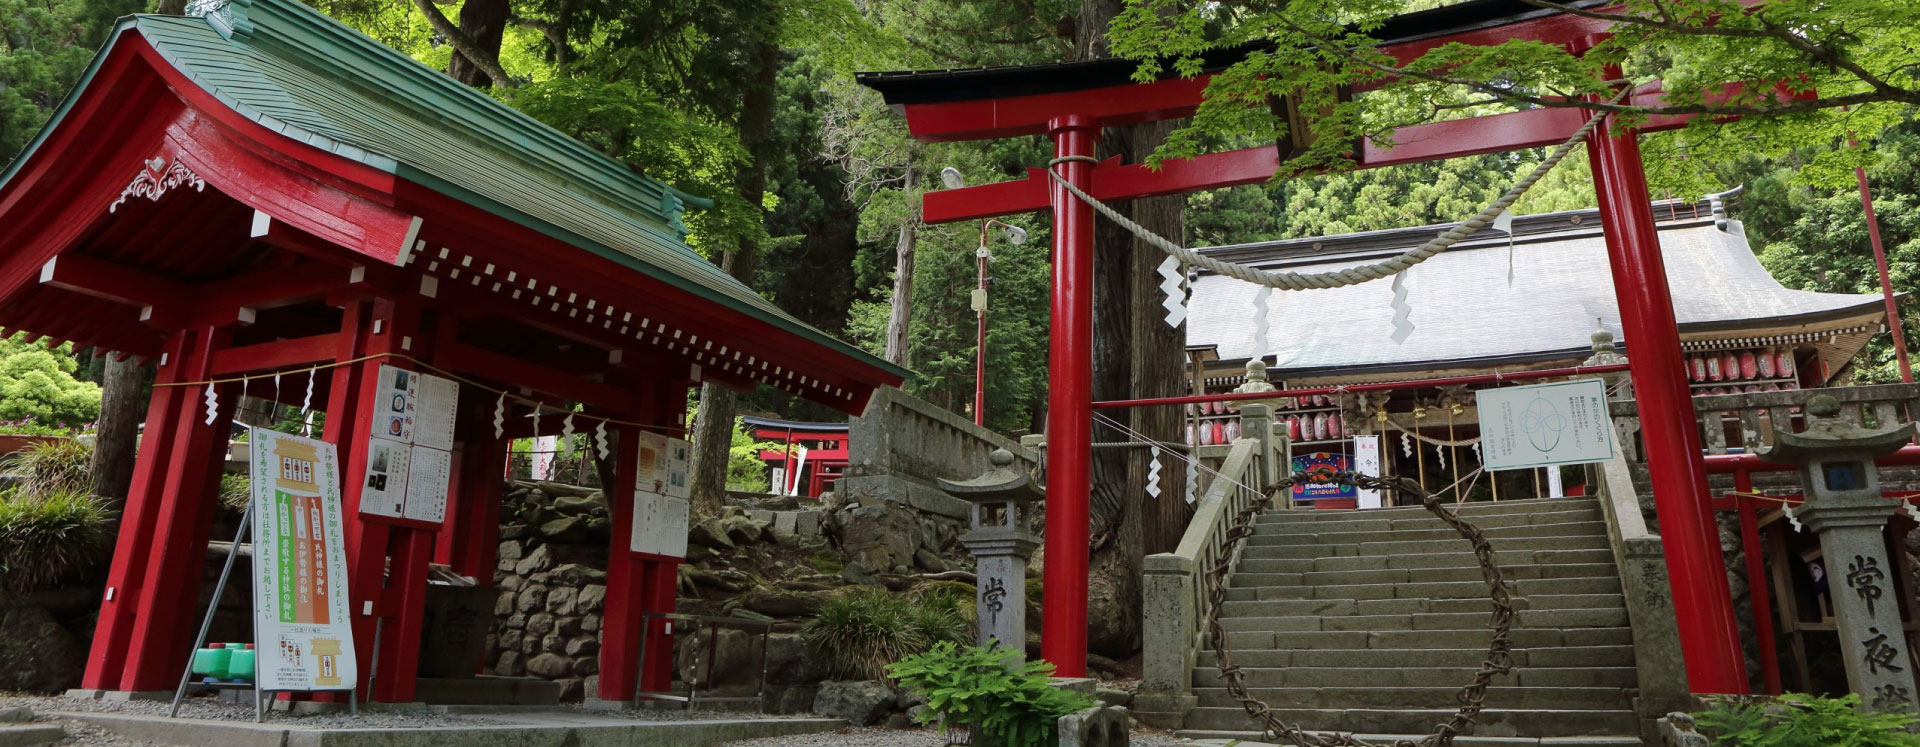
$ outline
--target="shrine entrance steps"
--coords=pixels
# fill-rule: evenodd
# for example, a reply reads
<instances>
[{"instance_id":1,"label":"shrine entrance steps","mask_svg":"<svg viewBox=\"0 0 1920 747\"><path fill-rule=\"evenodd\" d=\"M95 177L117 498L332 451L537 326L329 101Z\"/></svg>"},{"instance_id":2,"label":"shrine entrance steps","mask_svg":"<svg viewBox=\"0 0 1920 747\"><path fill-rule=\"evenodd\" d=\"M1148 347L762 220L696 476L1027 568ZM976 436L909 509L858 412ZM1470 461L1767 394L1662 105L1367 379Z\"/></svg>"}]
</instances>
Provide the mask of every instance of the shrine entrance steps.
<instances>
[{"instance_id":1,"label":"shrine entrance steps","mask_svg":"<svg viewBox=\"0 0 1920 747\"><path fill-rule=\"evenodd\" d=\"M1234 660L1246 673L1252 695L1269 704L1280 718L1308 729L1376 735L1376 741L1424 736L1454 714L1456 694L1486 657L1491 604L1481 570L1467 543L1425 509L1416 507L1347 511L1273 511L1261 516L1232 577L1221 616ZM1600 507L1594 499L1573 498L1466 504L1458 510L1486 532L1510 586L1518 616L1513 630L1514 670L1493 680L1477 725L1455 743L1461 747L1552 744L1561 747L1640 747L1640 726L1631 707L1636 688L1632 631ZM1267 741L1221 683L1215 653L1202 649L1192 677L1199 706L1187 716L1181 737Z\"/></svg>"}]
</instances>

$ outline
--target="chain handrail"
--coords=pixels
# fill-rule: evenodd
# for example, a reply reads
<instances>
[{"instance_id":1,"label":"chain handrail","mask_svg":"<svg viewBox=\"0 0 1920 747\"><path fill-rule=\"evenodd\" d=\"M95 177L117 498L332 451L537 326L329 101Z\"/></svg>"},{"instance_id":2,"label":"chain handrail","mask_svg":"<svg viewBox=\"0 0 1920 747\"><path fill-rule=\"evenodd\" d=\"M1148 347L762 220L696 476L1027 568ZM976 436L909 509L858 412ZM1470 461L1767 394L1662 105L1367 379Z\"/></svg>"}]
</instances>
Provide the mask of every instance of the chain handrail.
<instances>
[{"instance_id":1,"label":"chain handrail","mask_svg":"<svg viewBox=\"0 0 1920 747\"><path fill-rule=\"evenodd\" d=\"M1495 558L1492 545L1477 526L1464 519L1413 480L1400 476L1382 478L1348 472L1312 473L1298 472L1270 486L1234 518L1215 566L1207 574L1211 607L1207 616L1208 638L1216 655L1220 676L1229 692L1262 727L1266 736L1306 747L1450 747L1455 737L1478 721L1492 677L1511 672L1513 659L1510 633L1515 617L1510 591ZM1397 740L1384 744L1363 740L1350 733L1314 734L1278 718L1269 705L1251 695L1240 667L1232 663L1232 654L1220 618L1236 545L1253 535L1255 519L1284 491L1305 483L1352 485L1362 489L1385 490L1418 497L1422 505L1466 539L1472 546L1488 587L1492 606L1493 637L1489 643L1487 655L1471 681L1457 692L1458 709L1452 719L1435 727L1434 733L1417 740Z\"/></svg>"}]
</instances>

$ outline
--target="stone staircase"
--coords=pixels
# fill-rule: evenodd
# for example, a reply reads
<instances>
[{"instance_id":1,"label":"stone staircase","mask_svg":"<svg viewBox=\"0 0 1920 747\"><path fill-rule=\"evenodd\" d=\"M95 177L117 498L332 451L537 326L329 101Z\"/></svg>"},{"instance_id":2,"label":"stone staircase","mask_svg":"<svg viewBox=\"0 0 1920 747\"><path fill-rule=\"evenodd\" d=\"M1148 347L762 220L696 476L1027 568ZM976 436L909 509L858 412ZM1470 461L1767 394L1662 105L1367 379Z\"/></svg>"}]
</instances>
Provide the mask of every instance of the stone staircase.
<instances>
[{"instance_id":1,"label":"stone staircase","mask_svg":"<svg viewBox=\"0 0 1920 747\"><path fill-rule=\"evenodd\" d=\"M1484 659L1491 605L1480 570L1465 540L1421 507L1347 511L1272 511L1262 516L1237 565L1221 615L1236 662L1246 673L1254 695L1269 704L1281 718L1312 730L1353 732L1379 739L1419 737L1452 716L1457 692ZM1564 747L1640 747L1640 726L1631 705L1637 691L1633 643L1619 577L1598 502L1579 498L1468 504L1459 511L1484 530L1511 585L1518 615L1513 632L1515 670L1493 680L1478 725L1454 743L1461 747L1545 745ZM1214 652L1203 648L1192 677L1198 707L1187 715L1182 737L1264 741L1253 722L1221 684Z\"/></svg>"}]
</instances>

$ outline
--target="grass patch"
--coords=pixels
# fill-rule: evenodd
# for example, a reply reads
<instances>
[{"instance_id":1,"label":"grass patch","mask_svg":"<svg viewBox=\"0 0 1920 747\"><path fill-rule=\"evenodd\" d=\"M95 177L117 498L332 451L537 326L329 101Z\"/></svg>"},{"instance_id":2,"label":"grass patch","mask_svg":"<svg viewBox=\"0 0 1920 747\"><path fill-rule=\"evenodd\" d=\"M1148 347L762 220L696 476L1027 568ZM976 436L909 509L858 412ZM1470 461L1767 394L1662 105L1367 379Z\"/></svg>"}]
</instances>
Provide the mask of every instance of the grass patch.
<instances>
[{"instance_id":1,"label":"grass patch","mask_svg":"<svg viewBox=\"0 0 1920 747\"><path fill-rule=\"evenodd\" d=\"M0 496L0 577L7 592L22 594L53 587L74 578L103 560L109 548L109 530L114 514L97 498L87 493L73 491L39 495L13 491Z\"/></svg>"}]
</instances>

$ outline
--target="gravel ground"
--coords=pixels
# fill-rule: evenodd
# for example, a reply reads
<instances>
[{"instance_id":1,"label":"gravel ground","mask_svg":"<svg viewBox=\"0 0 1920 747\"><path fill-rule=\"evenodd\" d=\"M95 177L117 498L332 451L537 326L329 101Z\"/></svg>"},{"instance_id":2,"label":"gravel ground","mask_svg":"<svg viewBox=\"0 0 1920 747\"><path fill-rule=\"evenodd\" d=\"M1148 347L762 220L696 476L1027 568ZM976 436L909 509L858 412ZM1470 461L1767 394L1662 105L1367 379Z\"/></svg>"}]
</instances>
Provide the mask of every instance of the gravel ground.
<instances>
[{"instance_id":1,"label":"gravel ground","mask_svg":"<svg viewBox=\"0 0 1920 747\"><path fill-rule=\"evenodd\" d=\"M943 747L946 743L946 737L932 729L893 729L884 727L846 728L845 729L800 736L775 737L726 743L725 747ZM1168 732L1143 727L1134 729L1131 735L1131 747L1180 747L1185 743Z\"/></svg>"}]
</instances>

